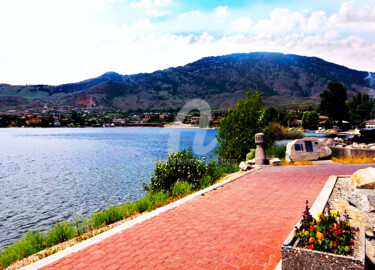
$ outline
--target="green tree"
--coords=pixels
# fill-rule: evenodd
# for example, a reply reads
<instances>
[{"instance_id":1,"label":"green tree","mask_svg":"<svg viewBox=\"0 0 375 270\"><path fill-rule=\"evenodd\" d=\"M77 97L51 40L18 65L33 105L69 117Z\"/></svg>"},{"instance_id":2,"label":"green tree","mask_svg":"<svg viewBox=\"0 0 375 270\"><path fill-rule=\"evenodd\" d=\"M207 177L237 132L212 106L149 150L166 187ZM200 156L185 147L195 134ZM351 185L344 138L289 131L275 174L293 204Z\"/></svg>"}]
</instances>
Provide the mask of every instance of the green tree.
<instances>
[{"instance_id":1,"label":"green tree","mask_svg":"<svg viewBox=\"0 0 375 270\"><path fill-rule=\"evenodd\" d=\"M332 81L328 85L328 89L324 90L320 95L321 99L321 103L319 107L319 111L323 114L327 116L334 121L338 121L340 127L343 120L348 118L348 108L345 102L347 98L347 90L341 83Z\"/></svg>"},{"instance_id":2,"label":"green tree","mask_svg":"<svg viewBox=\"0 0 375 270\"><path fill-rule=\"evenodd\" d=\"M276 121L278 118L278 114L277 110L273 107L271 106L272 107L267 107L264 112L263 117L262 119L266 122L268 123Z\"/></svg>"},{"instance_id":3,"label":"green tree","mask_svg":"<svg viewBox=\"0 0 375 270\"><path fill-rule=\"evenodd\" d=\"M350 110L350 121L362 121L367 120L372 118L372 112L374 108L374 101L368 94L364 94L358 93L357 95L353 97L352 101L348 102L348 106Z\"/></svg>"},{"instance_id":4,"label":"green tree","mask_svg":"<svg viewBox=\"0 0 375 270\"><path fill-rule=\"evenodd\" d=\"M258 91L253 94L247 93L247 99L238 101L237 106L232 109L229 109L225 115L221 120L221 123L218 132L217 139L220 144L216 151L219 156L224 159L235 159L239 161L245 159L247 154L251 148L255 148L255 144L254 135L259 132L264 127L264 123L261 119L263 107L262 100L262 95ZM265 142L268 144L273 144L273 142Z\"/></svg>"},{"instance_id":5,"label":"green tree","mask_svg":"<svg viewBox=\"0 0 375 270\"><path fill-rule=\"evenodd\" d=\"M317 126L319 122L319 116L317 112L315 111L305 111L303 114L302 118L302 122L303 128L308 129L314 130L317 129Z\"/></svg>"}]
</instances>

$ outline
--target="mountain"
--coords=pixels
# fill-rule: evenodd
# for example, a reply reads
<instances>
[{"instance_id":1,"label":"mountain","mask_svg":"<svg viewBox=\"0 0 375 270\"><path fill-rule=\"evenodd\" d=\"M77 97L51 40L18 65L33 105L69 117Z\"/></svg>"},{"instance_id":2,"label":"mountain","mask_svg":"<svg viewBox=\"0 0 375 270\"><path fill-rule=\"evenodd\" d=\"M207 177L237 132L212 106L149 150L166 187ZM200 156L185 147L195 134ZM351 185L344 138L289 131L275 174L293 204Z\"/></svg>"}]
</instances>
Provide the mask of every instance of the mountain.
<instances>
[{"instance_id":1,"label":"mountain","mask_svg":"<svg viewBox=\"0 0 375 270\"><path fill-rule=\"evenodd\" d=\"M95 108L99 110L117 110L126 111L139 109L144 110L158 110L179 109L190 99L198 98L206 100L212 107L223 109L234 106L239 98L243 98L246 89L259 89L264 95L266 102L275 106L296 105L300 104L313 105L319 103L319 95L331 80L340 81L346 86L350 95L359 92L373 93L375 88L373 81L374 74L368 72L353 70L342 66L327 62L319 58L277 53L258 52L246 54L235 54L216 57L207 57L195 62L182 66L145 74L127 75L121 75L114 72L109 72L98 77L80 82L55 86L39 85L16 86L5 84L0 84L0 111L12 109L38 108L47 105L56 105L77 106L85 108Z\"/></svg>"}]
</instances>

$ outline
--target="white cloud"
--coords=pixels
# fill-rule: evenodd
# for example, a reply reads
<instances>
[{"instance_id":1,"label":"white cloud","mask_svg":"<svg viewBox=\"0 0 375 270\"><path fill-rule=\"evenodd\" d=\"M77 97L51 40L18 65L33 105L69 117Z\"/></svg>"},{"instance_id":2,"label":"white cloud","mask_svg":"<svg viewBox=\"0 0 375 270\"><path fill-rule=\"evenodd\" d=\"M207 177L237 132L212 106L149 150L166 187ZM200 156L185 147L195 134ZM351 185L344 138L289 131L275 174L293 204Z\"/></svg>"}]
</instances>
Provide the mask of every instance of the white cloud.
<instances>
[{"instance_id":1,"label":"white cloud","mask_svg":"<svg viewBox=\"0 0 375 270\"><path fill-rule=\"evenodd\" d=\"M196 10L189 12L185 12L179 15L180 18L184 18L190 16L196 16L201 14L202 13L198 10Z\"/></svg>"},{"instance_id":2,"label":"white cloud","mask_svg":"<svg viewBox=\"0 0 375 270\"><path fill-rule=\"evenodd\" d=\"M361 70L375 71L375 38L373 34L375 24L373 16L374 8L356 5L351 2L344 3L334 14L329 16L322 10L298 11L276 8L267 16L258 21L252 20L251 12L231 9L228 13L228 6L215 10L226 16L216 17L217 13L200 11L188 11L180 10L166 20L157 21L149 11L157 7L163 7L172 1L143 1L134 2L139 7L134 7L129 0L127 7L115 14L121 0L91 0L89 5L86 0L58 0L58 7L52 1L38 0L2 0L0 4L0 35L2 39L0 43L0 83L24 84L39 83L57 84L78 81L99 75L111 70L124 74L147 72L186 64L206 56L243 52L262 51L273 51L321 57L327 60ZM112 14L119 15L113 18Z\"/></svg>"},{"instance_id":3,"label":"white cloud","mask_svg":"<svg viewBox=\"0 0 375 270\"><path fill-rule=\"evenodd\" d=\"M254 27L254 28L258 33L267 34L278 33L289 32L295 28L299 22L303 21L305 16L300 12L294 12L288 9L284 8L275 8L271 13L269 19L263 20L258 21Z\"/></svg>"},{"instance_id":4,"label":"white cloud","mask_svg":"<svg viewBox=\"0 0 375 270\"><path fill-rule=\"evenodd\" d=\"M143 20L139 20L135 22L132 26L133 29L144 29L152 26L152 24L150 20L146 19L141 19Z\"/></svg>"},{"instance_id":5,"label":"white cloud","mask_svg":"<svg viewBox=\"0 0 375 270\"><path fill-rule=\"evenodd\" d=\"M151 9L149 8L164 6L169 4L173 1L171 0L142 0L138 1L135 1L131 3L132 6L136 8L142 8Z\"/></svg>"},{"instance_id":6,"label":"white cloud","mask_svg":"<svg viewBox=\"0 0 375 270\"><path fill-rule=\"evenodd\" d=\"M359 6L353 1L349 1L351 2L347 2L343 3L340 9L339 13L333 14L330 18L330 22L333 24L340 24L361 23L365 24L370 23L374 23L375 21L375 7L371 7L366 5L364 6Z\"/></svg>"},{"instance_id":7,"label":"white cloud","mask_svg":"<svg viewBox=\"0 0 375 270\"><path fill-rule=\"evenodd\" d=\"M253 22L250 17L243 17L236 20L231 23L232 26L232 30L236 32L246 33L251 31L251 28L253 24Z\"/></svg>"},{"instance_id":8,"label":"white cloud","mask_svg":"<svg viewBox=\"0 0 375 270\"><path fill-rule=\"evenodd\" d=\"M217 8L216 6L215 12L215 16L219 17L228 15L228 6L218 6Z\"/></svg>"}]
</instances>

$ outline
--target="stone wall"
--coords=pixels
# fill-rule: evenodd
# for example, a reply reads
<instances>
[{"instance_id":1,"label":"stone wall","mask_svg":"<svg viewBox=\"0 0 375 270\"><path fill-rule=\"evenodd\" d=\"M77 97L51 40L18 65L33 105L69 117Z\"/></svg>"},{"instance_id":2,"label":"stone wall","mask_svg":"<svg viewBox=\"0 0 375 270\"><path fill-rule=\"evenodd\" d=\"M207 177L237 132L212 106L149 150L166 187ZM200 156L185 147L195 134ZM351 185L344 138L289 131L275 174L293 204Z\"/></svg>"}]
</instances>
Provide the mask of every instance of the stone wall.
<instances>
[{"instance_id":1,"label":"stone wall","mask_svg":"<svg viewBox=\"0 0 375 270\"><path fill-rule=\"evenodd\" d=\"M375 150L373 149L362 149L356 148L338 147L331 147L334 157L335 156L338 158L353 158L370 157L374 157L375 159Z\"/></svg>"}]
</instances>

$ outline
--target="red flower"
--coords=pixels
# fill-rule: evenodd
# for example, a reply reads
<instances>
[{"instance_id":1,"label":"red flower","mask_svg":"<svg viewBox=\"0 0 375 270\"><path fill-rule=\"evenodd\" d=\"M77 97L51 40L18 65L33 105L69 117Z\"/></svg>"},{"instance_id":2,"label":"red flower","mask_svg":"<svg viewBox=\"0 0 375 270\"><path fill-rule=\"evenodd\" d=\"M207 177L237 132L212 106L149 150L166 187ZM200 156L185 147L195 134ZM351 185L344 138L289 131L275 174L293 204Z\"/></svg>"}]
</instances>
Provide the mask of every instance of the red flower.
<instances>
[{"instance_id":1,"label":"red flower","mask_svg":"<svg viewBox=\"0 0 375 270\"><path fill-rule=\"evenodd\" d=\"M310 244L308 248L311 250L312 250L314 246L312 245L314 244Z\"/></svg>"},{"instance_id":2,"label":"red flower","mask_svg":"<svg viewBox=\"0 0 375 270\"><path fill-rule=\"evenodd\" d=\"M314 230L314 227L312 226L311 225L309 230L311 231Z\"/></svg>"}]
</instances>

